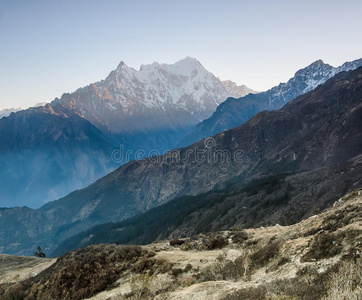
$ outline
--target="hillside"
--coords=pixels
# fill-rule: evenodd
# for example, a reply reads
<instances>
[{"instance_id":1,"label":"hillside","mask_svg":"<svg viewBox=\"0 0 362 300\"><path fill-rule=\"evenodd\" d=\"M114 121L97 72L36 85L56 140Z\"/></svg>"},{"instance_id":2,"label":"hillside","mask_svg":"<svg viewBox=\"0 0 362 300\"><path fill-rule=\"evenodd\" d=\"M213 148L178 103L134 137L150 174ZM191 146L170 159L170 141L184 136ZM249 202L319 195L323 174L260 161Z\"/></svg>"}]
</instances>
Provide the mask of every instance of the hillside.
<instances>
[{"instance_id":1,"label":"hillside","mask_svg":"<svg viewBox=\"0 0 362 300\"><path fill-rule=\"evenodd\" d=\"M214 232L207 235L196 235L190 238L164 241L142 247L134 246L98 245L67 253L35 277L0 285L0 296L4 299L82 299L92 297L91 299L214 299L220 300L243 299L326 299L359 299L362 295L361 285L362 265L360 254L362 242L362 190L357 190L339 199L331 209L290 226L278 225L245 230L235 227L227 231Z\"/></svg>"},{"instance_id":2,"label":"hillside","mask_svg":"<svg viewBox=\"0 0 362 300\"><path fill-rule=\"evenodd\" d=\"M226 230L233 227L250 228L279 224L284 226L294 224L313 215L320 213L331 205L346 193L362 186L362 157L360 156L348 162L311 171L291 175L282 174L255 180L245 185L234 184L223 190L213 191L195 196L183 197L171 201L130 219L121 222L98 225L67 240L58 246L52 255L59 256L69 251L95 244L104 243L129 244L147 244L170 237L179 238L192 236L198 234Z\"/></svg>"}]
</instances>

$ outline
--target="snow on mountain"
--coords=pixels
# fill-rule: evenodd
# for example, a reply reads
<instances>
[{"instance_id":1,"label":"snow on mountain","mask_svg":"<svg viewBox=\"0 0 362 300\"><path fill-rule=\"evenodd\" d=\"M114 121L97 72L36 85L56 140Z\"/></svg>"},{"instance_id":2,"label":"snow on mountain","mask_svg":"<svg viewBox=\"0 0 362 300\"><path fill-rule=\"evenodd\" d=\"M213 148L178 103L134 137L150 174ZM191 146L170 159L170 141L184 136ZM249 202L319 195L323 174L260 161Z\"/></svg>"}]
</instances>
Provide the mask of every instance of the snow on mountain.
<instances>
[{"instance_id":1,"label":"snow on mountain","mask_svg":"<svg viewBox=\"0 0 362 300\"><path fill-rule=\"evenodd\" d=\"M124 108L125 112L131 112L136 113L141 111L146 108L165 111L173 109L182 109L192 114L200 121L209 116L221 102L231 95L216 77L202 66L200 62L193 58L188 57L172 65L155 62L149 65L142 65L139 71L129 67L122 61L115 71L111 72L104 82L96 85L102 90L102 96L114 103L118 103Z\"/></svg>"},{"instance_id":2,"label":"snow on mountain","mask_svg":"<svg viewBox=\"0 0 362 300\"><path fill-rule=\"evenodd\" d=\"M334 76L339 72L353 70L362 65L362 58L354 61L345 63L338 67L334 67L328 64L325 64L322 60L318 60L306 67L296 72L294 77L285 83L282 83L266 92L269 93L269 109L277 109L294 98L300 95L308 92L314 89L319 85L323 84L330 78Z\"/></svg>"},{"instance_id":3,"label":"snow on mountain","mask_svg":"<svg viewBox=\"0 0 362 300\"><path fill-rule=\"evenodd\" d=\"M19 107L18 108L0 109L0 119L4 117L10 116L9 115L13 112L17 112L25 109L22 109L24 108ZM37 107L44 106L48 103L46 102L40 102L42 103L37 103L33 106L31 107Z\"/></svg>"},{"instance_id":4,"label":"snow on mountain","mask_svg":"<svg viewBox=\"0 0 362 300\"><path fill-rule=\"evenodd\" d=\"M225 86L226 90L232 94L232 97L238 98L241 97L248 95L249 93L253 93L254 94L259 92L255 91L254 90L249 88L245 85L238 86L236 83L230 80L224 80L226 81L222 81L223 85Z\"/></svg>"},{"instance_id":5,"label":"snow on mountain","mask_svg":"<svg viewBox=\"0 0 362 300\"><path fill-rule=\"evenodd\" d=\"M39 102L37 103L31 107L35 107L33 108L37 107L42 107L48 105L46 104L50 104L47 102Z\"/></svg>"},{"instance_id":6,"label":"snow on mountain","mask_svg":"<svg viewBox=\"0 0 362 300\"><path fill-rule=\"evenodd\" d=\"M256 94L249 94L240 98L229 98L218 106L215 112L210 118L206 119L197 125L195 130L180 142L177 146L186 146L205 138L216 134L222 131L241 125L246 122L256 114L265 110L274 110L279 109L291 100L314 89L319 85L324 83L330 78L343 71L354 70L362 65L362 58L354 61L345 63L341 66L335 67L325 64L322 60L318 60L306 67L296 72L294 77L285 83L282 83L264 92Z\"/></svg>"},{"instance_id":7,"label":"snow on mountain","mask_svg":"<svg viewBox=\"0 0 362 300\"><path fill-rule=\"evenodd\" d=\"M4 117L5 117L9 116L12 112L16 112L22 110L21 108L11 108L9 109L1 109L0 112L0 119Z\"/></svg>"},{"instance_id":8,"label":"snow on mountain","mask_svg":"<svg viewBox=\"0 0 362 300\"><path fill-rule=\"evenodd\" d=\"M106 79L77 90L73 94L65 95L60 99L56 99L55 102L76 109L86 118L100 127L104 126L115 132L122 131L125 127L121 125L125 119L134 119L141 115L151 119L153 115L158 117L160 122L165 122L159 118L168 119L168 115L177 112L178 116L186 118L186 122L195 124L211 115L219 104L227 99L231 95L217 78L205 69L200 62L193 58L188 57L172 65L155 62L149 65L142 65L138 71L121 62L115 70L111 72ZM137 127L141 123L131 124ZM116 115L117 120L113 120Z\"/></svg>"}]
</instances>

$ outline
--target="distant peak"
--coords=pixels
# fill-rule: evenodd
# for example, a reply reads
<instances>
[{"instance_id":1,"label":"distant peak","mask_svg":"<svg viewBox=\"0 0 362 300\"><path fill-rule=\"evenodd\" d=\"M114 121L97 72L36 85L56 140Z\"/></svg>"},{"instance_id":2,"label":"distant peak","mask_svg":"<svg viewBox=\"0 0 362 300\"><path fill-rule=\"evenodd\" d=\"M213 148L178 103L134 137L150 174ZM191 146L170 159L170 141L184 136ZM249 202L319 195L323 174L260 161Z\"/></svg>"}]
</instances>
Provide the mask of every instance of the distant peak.
<instances>
[{"instance_id":1,"label":"distant peak","mask_svg":"<svg viewBox=\"0 0 362 300\"><path fill-rule=\"evenodd\" d=\"M218 76L218 79L224 84L226 84L232 86L237 86L237 84L231 80L229 79L225 80L221 80Z\"/></svg>"},{"instance_id":2,"label":"distant peak","mask_svg":"<svg viewBox=\"0 0 362 300\"><path fill-rule=\"evenodd\" d=\"M189 56L185 57L184 59L182 59L176 63L184 62L185 63L189 63L200 64L200 62L196 59Z\"/></svg>"},{"instance_id":3,"label":"distant peak","mask_svg":"<svg viewBox=\"0 0 362 300\"><path fill-rule=\"evenodd\" d=\"M295 74L295 76L306 76L306 74L309 74L318 70L331 69L333 69L333 67L329 65L324 63L320 58L319 60L317 60L306 67L297 71Z\"/></svg>"},{"instance_id":4,"label":"distant peak","mask_svg":"<svg viewBox=\"0 0 362 300\"><path fill-rule=\"evenodd\" d=\"M317 60L310 65L310 66L314 65L315 66L322 65L326 64L322 61L324 60L318 59L320 60Z\"/></svg>"},{"instance_id":5,"label":"distant peak","mask_svg":"<svg viewBox=\"0 0 362 300\"><path fill-rule=\"evenodd\" d=\"M121 61L118 66L117 69L117 70L121 70L128 67L125 63L124 61Z\"/></svg>"},{"instance_id":6,"label":"distant peak","mask_svg":"<svg viewBox=\"0 0 362 300\"><path fill-rule=\"evenodd\" d=\"M188 56L183 59L184 60L197 61L195 58Z\"/></svg>"},{"instance_id":7,"label":"distant peak","mask_svg":"<svg viewBox=\"0 0 362 300\"><path fill-rule=\"evenodd\" d=\"M203 68L202 64L196 59L188 56L187 57L175 63L174 66L183 68L192 69Z\"/></svg>"}]
</instances>

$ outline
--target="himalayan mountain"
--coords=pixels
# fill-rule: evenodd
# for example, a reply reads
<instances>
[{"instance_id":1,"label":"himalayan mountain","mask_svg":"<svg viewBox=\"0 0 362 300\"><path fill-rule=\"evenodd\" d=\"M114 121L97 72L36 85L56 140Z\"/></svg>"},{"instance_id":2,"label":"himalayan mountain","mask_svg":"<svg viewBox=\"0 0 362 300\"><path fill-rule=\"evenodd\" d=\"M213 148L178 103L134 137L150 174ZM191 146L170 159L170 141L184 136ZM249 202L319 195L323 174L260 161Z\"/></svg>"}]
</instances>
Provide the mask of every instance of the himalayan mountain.
<instances>
[{"instance_id":1,"label":"himalayan mountain","mask_svg":"<svg viewBox=\"0 0 362 300\"><path fill-rule=\"evenodd\" d=\"M2 192L0 196L0 207L26 206L38 207L46 202L60 198L77 189L85 187L136 156L150 156L160 154L176 147L182 139L181 144L188 144L198 139L241 124L261 110L280 107L294 97L311 89L339 71L354 68L361 64L362 60L346 63L341 68L334 68L319 61L304 69L297 72L294 78L264 93L254 94L252 90L228 81L222 82L207 70L195 59L188 57L172 65L157 63L141 66L139 71L127 66L122 62L106 79L79 89L70 94L66 94L43 107L34 107L0 119L0 126L2 133L0 137L0 176ZM240 99L230 98L224 103L229 96L238 96L248 93L248 95ZM202 130L209 123L215 123L210 130ZM198 124L195 131L185 138ZM67 148L67 152L58 150Z\"/></svg>"},{"instance_id":2,"label":"himalayan mountain","mask_svg":"<svg viewBox=\"0 0 362 300\"><path fill-rule=\"evenodd\" d=\"M254 94L249 94L240 98L229 98L219 106L212 116L198 124L195 130L180 142L178 146L186 146L196 142L206 137L211 136L223 131L243 124L256 114L265 110L274 110L283 107L286 103L300 95L312 90L333 76L342 71L354 70L358 67L362 66L362 58L354 61L345 63L339 67L334 67L324 63L322 60L318 60L305 68L296 72L294 77L287 82L278 85L265 92Z\"/></svg>"},{"instance_id":3,"label":"himalayan mountain","mask_svg":"<svg viewBox=\"0 0 362 300\"><path fill-rule=\"evenodd\" d=\"M170 221L164 218L172 217L173 231L182 225L188 230L199 221L216 228L224 223L253 226L266 221L287 224L300 220L322 210L348 191L362 186L362 151L362 67L352 71L339 73L316 88L298 97L279 110L261 112L239 127L223 132L185 148L177 149L164 155L129 162L86 188L76 191L61 199L46 204L39 209L17 208L0 210L0 230L1 252L16 254L30 253L39 242L50 251L69 238L98 224L124 220L153 208L138 224L128 223L131 227L122 226L111 232L103 232L103 237L111 241L113 236L124 233L133 236L141 234L154 223L155 216L166 224ZM92 240L92 234L82 236L76 244ZM169 204L173 205L159 213L157 209ZM267 180L278 175L278 180ZM268 179L258 184L252 182ZM206 228L202 224L196 228ZM208 211L207 218L202 217Z\"/></svg>"},{"instance_id":4,"label":"himalayan mountain","mask_svg":"<svg viewBox=\"0 0 362 300\"><path fill-rule=\"evenodd\" d=\"M9 116L12 112L16 112L21 110L21 108L4 108L6 109L1 109L0 112L0 119L4 117L5 117Z\"/></svg>"},{"instance_id":5,"label":"himalayan mountain","mask_svg":"<svg viewBox=\"0 0 362 300\"><path fill-rule=\"evenodd\" d=\"M175 147L177 143L191 131L197 123L211 116L217 106L234 93L228 92L222 82L209 72L195 59L188 57L172 65L157 63L141 66L140 70L131 69L123 62L103 80L79 89L70 94L66 94L44 106L38 106L12 114L0 119L0 207L11 207L18 206L39 207L46 202L60 198L77 189L83 188L131 159L135 153L145 156L164 152Z\"/></svg>"},{"instance_id":6,"label":"himalayan mountain","mask_svg":"<svg viewBox=\"0 0 362 300\"><path fill-rule=\"evenodd\" d=\"M223 84L229 93L230 92L232 95L232 97L237 97L237 98L246 96L247 95L250 93L255 94L260 92L254 91L254 90L249 88L245 85L238 86L236 83L230 80L225 80L221 82L223 83Z\"/></svg>"},{"instance_id":7,"label":"himalayan mountain","mask_svg":"<svg viewBox=\"0 0 362 300\"><path fill-rule=\"evenodd\" d=\"M10 108L0 109L0 119L4 117L6 117L10 115L11 113L16 112L23 110L23 109L19 107L20 108ZM43 103L37 103L33 106L32 107L46 106L44 105L48 104L45 102L41 102Z\"/></svg>"},{"instance_id":8,"label":"himalayan mountain","mask_svg":"<svg viewBox=\"0 0 362 300\"><path fill-rule=\"evenodd\" d=\"M175 145L201 121L211 116L217 106L227 99L232 93L228 92L222 82L204 68L196 59L188 57L172 65L156 62L150 65L142 65L139 71L128 66L123 62L104 80L79 89L71 94L65 94L59 99L54 100L51 104L59 104L70 110L74 111L89 121L99 129L112 135L117 142L132 150L136 149L147 151L156 150L162 153L175 147Z\"/></svg>"}]
</instances>

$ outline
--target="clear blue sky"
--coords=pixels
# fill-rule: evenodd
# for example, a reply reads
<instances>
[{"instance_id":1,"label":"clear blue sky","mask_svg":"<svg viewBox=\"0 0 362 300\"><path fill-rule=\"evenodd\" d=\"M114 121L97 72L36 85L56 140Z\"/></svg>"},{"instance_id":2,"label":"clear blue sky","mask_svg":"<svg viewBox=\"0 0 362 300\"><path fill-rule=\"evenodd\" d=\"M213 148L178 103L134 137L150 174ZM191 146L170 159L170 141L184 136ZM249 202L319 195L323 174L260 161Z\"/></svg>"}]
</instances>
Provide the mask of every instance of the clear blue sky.
<instances>
[{"instance_id":1,"label":"clear blue sky","mask_svg":"<svg viewBox=\"0 0 362 300\"><path fill-rule=\"evenodd\" d=\"M231 79L239 84L245 84L257 90L265 90L292 77L297 70L320 58L336 67L346 61L362 57L362 37L361 30L362 0L336 0L273 1L211 0L192 1L152 0L143 1L131 0L0 0L0 108L11 107L27 107L37 102L50 101L66 92L71 92L80 87L105 78L122 60L128 65L138 69L140 65L155 61L173 63L187 56L195 57L210 71L223 79Z\"/></svg>"}]
</instances>

